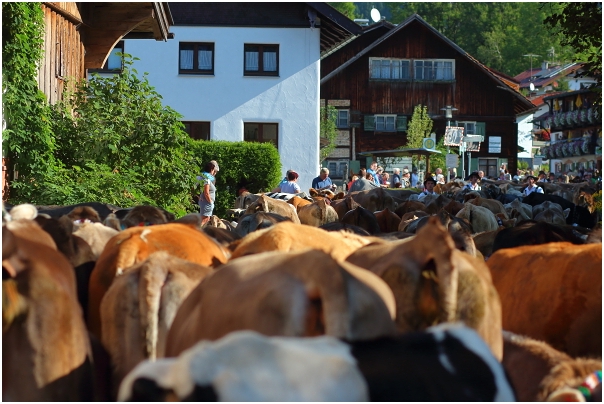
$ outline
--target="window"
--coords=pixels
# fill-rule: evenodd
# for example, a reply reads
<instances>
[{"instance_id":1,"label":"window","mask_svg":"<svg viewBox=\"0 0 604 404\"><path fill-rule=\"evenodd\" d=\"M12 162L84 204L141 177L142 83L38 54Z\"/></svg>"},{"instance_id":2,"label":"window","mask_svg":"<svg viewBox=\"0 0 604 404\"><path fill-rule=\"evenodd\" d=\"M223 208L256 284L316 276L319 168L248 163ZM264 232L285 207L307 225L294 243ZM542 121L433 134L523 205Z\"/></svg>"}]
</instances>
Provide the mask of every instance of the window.
<instances>
[{"instance_id":1,"label":"window","mask_svg":"<svg viewBox=\"0 0 604 404\"><path fill-rule=\"evenodd\" d=\"M244 44L244 76L278 76L279 72L279 45L260 45Z\"/></svg>"},{"instance_id":2,"label":"window","mask_svg":"<svg viewBox=\"0 0 604 404\"><path fill-rule=\"evenodd\" d=\"M395 131L396 129L395 122L396 124L396 115L375 115L375 131Z\"/></svg>"},{"instance_id":3,"label":"window","mask_svg":"<svg viewBox=\"0 0 604 404\"><path fill-rule=\"evenodd\" d=\"M210 122L183 121L185 127L185 131L192 139L201 140L210 140Z\"/></svg>"},{"instance_id":4,"label":"window","mask_svg":"<svg viewBox=\"0 0 604 404\"><path fill-rule=\"evenodd\" d=\"M278 148L278 124L274 123L244 123L244 141L257 142L268 142L273 143Z\"/></svg>"},{"instance_id":5,"label":"window","mask_svg":"<svg viewBox=\"0 0 604 404\"><path fill-rule=\"evenodd\" d=\"M337 113L337 117L336 126L339 128L348 128L349 126L349 110L338 110Z\"/></svg>"},{"instance_id":6,"label":"window","mask_svg":"<svg viewBox=\"0 0 604 404\"><path fill-rule=\"evenodd\" d=\"M464 135L475 135L476 133L476 122L458 122L457 126L464 127Z\"/></svg>"},{"instance_id":7,"label":"window","mask_svg":"<svg viewBox=\"0 0 604 404\"><path fill-rule=\"evenodd\" d=\"M179 73L184 74L201 74L214 75L214 43L179 43Z\"/></svg>"},{"instance_id":8,"label":"window","mask_svg":"<svg viewBox=\"0 0 604 404\"><path fill-rule=\"evenodd\" d=\"M498 158L478 158L478 170L484 172L486 177L499 178L498 162Z\"/></svg>"},{"instance_id":9,"label":"window","mask_svg":"<svg viewBox=\"0 0 604 404\"><path fill-rule=\"evenodd\" d=\"M414 76L415 80L432 81L437 81L454 80L454 60L414 60Z\"/></svg>"},{"instance_id":10,"label":"window","mask_svg":"<svg viewBox=\"0 0 604 404\"><path fill-rule=\"evenodd\" d=\"M373 79L392 79L390 80L410 79L410 60L392 59L388 59L370 58L370 77Z\"/></svg>"},{"instance_id":11,"label":"window","mask_svg":"<svg viewBox=\"0 0 604 404\"><path fill-rule=\"evenodd\" d=\"M454 59L439 59L417 60L382 58L369 58L370 78L375 79L400 80L408 80L412 79L422 81L445 81L454 80ZM413 66L413 72L410 70Z\"/></svg>"}]
</instances>

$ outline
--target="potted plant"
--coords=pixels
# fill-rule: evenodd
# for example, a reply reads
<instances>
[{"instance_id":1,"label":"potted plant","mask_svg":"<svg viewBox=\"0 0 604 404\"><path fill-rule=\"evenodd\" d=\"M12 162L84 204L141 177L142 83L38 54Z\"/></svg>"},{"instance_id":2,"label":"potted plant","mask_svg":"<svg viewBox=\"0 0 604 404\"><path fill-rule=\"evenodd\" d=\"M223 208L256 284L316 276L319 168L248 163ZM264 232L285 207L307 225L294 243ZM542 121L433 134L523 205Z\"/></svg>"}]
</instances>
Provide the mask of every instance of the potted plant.
<instances>
[{"instance_id":1,"label":"potted plant","mask_svg":"<svg viewBox=\"0 0 604 404\"><path fill-rule=\"evenodd\" d=\"M554 123L556 128L559 128L563 126L563 122L562 124L563 118L563 113L560 113L560 112L554 115Z\"/></svg>"},{"instance_id":2,"label":"potted plant","mask_svg":"<svg viewBox=\"0 0 604 404\"><path fill-rule=\"evenodd\" d=\"M587 115L588 113L586 109L581 109L579 112L579 119L581 123L586 123L588 120Z\"/></svg>"},{"instance_id":3,"label":"potted plant","mask_svg":"<svg viewBox=\"0 0 604 404\"><path fill-rule=\"evenodd\" d=\"M562 146L562 144L561 143L557 143L555 147L555 153L556 157L563 157Z\"/></svg>"},{"instance_id":4,"label":"potted plant","mask_svg":"<svg viewBox=\"0 0 604 404\"><path fill-rule=\"evenodd\" d=\"M589 154L590 143L590 139L588 138L584 138L581 145L581 150L583 154Z\"/></svg>"},{"instance_id":5,"label":"potted plant","mask_svg":"<svg viewBox=\"0 0 604 404\"><path fill-rule=\"evenodd\" d=\"M544 125L545 125L546 128L551 128L554 122L554 118L551 116L549 116L545 121Z\"/></svg>"},{"instance_id":6,"label":"potted plant","mask_svg":"<svg viewBox=\"0 0 604 404\"><path fill-rule=\"evenodd\" d=\"M573 142L572 147L573 145L573 155L577 156L581 155L582 150L581 149L582 141L580 140Z\"/></svg>"},{"instance_id":7,"label":"potted plant","mask_svg":"<svg viewBox=\"0 0 604 404\"><path fill-rule=\"evenodd\" d=\"M587 114L587 118L589 123L593 123L595 122L594 117L594 108L592 107L593 108L589 108Z\"/></svg>"}]
</instances>

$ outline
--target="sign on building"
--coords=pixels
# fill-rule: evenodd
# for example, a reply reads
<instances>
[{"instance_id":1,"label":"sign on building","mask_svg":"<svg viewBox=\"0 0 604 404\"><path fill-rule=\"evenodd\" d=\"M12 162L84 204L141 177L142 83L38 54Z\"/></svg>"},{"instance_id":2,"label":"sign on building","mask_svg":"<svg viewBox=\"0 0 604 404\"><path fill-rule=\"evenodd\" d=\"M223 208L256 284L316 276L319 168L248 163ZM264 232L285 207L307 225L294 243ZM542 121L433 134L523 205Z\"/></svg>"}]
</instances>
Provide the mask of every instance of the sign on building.
<instances>
[{"instance_id":1,"label":"sign on building","mask_svg":"<svg viewBox=\"0 0 604 404\"><path fill-rule=\"evenodd\" d=\"M501 153L501 137L499 136L490 136L489 139L489 143L488 152L491 153Z\"/></svg>"},{"instance_id":2,"label":"sign on building","mask_svg":"<svg viewBox=\"0 0 604 404\"><path fill-rule=\"evenodd\" d=\"M446 167L449 168L454 168L458 167L459 163L458 162L458 155L456 154L447 154L446 157Z\"/></svg>"}]
</instances>

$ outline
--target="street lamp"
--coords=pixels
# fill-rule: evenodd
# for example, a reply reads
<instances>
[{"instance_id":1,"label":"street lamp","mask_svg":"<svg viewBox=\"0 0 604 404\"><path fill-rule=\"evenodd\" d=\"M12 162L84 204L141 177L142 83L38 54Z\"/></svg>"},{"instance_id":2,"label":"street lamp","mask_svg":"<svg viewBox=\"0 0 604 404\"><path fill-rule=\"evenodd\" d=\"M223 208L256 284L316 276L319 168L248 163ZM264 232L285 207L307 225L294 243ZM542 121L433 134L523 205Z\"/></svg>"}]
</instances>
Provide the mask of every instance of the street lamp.
<instances>
[{"instance_id":1,"label":"street lamp","mask_svg":"<svg viewBox=\"0 0 604 404\"><path fill-rule=\"evenodd\" d=\"M447 120L447 127L450 127L450 122L453 117L453 111L457 111L458 109L448 104L445 108L441 108L441 110L445 111L445 117ZM451 181L449 167L447 167L447 175L448 181ZM447 154L449 154L450 150L449 151L449 147L447 144Z\"/></svg>"}]
</instances>

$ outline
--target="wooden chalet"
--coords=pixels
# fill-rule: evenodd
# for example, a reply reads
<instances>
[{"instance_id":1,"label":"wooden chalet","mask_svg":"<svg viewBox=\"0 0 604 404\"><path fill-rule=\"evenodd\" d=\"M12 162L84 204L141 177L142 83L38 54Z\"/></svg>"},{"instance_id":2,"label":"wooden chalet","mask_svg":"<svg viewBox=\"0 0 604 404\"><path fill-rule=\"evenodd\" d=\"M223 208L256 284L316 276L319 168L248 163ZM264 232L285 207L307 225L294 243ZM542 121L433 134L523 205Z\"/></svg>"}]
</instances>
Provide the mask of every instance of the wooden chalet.
<instances>
[{"instance_id":1,"label":"wooden chalet","mask_svg":"<svg viewBox=\"0 0 604 404\"><path fill-rule=\"evenodd\" d=\"M500 163L506 163L511 171L516 172L518 141L516 116L535 108L519 91L518 84L511 78L486 67L415 14L397 26L383 20L364 28L363 34L323 58L321 64L321 99L329 105L334 105L338 110L338 125L340 132L338 147L329 159L349 158L351 171L357 171L357 167L366 165L370 158L360 158L359 153L396 149L406 144L407 123L411 118L415 105L425 105L434 123L433 130L439 141L444 135L447 122L444 110L448 105L457 109L450 121L451 126L463 126L468 134L483 135L484 139L479 151L471 153L471 170L483 169L487 175L497 174Z\"/></svg>"}]
</instances>

